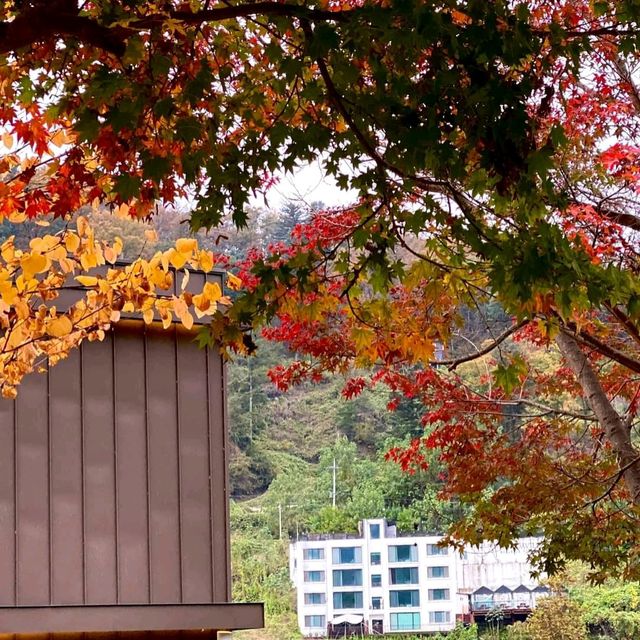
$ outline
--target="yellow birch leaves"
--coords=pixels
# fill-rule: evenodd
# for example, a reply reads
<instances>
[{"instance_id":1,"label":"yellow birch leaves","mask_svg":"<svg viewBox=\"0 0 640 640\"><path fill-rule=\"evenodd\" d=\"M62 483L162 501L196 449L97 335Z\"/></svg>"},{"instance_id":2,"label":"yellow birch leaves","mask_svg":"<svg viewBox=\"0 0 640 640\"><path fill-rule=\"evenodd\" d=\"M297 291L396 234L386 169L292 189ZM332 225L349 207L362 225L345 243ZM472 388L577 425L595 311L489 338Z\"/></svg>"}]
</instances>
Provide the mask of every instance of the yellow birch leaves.
<instances>
[{"instance_id":1,"label":"yellow birch leaves","mask_svg":"<svg viewBox=\"0 0 640 640\"><path fill-rule=\"evenodd\" d=\"M112 324L126 314L134 314L148 324L158 320L166 329L174 322L179 322L188 330L193 328L196 319L214 315L222 305L230 304L218 283L205 281L200 290L194 290L188 269L210 272L215 263L213 253L199 248L196 239L181 239L167 251L157 253L149 260L139 259L130 264L113 267L122 251L122 241L118 237L111 243L98 242L88 221L80 215L75 228L68 228L61 233L32 239L27 250L16 248L13 236L0 245L0 390L5 397L13 397L22 378L48 361L53 366L84 340L101 340ZM179 287L174 287L174 278L178 278Z\"/></svg>"}]
</instances>

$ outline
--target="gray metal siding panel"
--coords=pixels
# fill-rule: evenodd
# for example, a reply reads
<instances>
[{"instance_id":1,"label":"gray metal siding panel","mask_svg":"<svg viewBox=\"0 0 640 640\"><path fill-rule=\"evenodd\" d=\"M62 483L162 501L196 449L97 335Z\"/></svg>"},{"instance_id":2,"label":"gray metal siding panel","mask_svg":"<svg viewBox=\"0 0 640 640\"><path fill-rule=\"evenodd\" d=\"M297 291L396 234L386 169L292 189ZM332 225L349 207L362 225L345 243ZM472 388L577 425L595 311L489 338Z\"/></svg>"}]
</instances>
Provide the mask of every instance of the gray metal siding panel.
<instances>
[{"instance_id":1,"label":"gray metal siding panel","mask_svg":"<svg viewBox=\"0 0 640 640\"><path fill-rule=\"evenodd\" d=\"M116 459L118 551L119 603L149 603L149 571L147 479L147 450L145 396L145 362L144 345L139 333L121 329L115 333L115 353Z\"/></svg>"},{"instance_id":2,"label":"gray metal siding panel","mask_svg":"<svg viewBox=\"0 0 640 640\"><path fill-rule=\"evenodd\" d=\"M17 605L50 604L50 534L49 469L48 378L42 375L30 375L22 382L17 401L18 420L16 461L17 541Z\"/></svg>"},{"instance_id":3,"label":"gray metal siding panel","mask_svg":"<svg viewBox=\"0 0 640 640\"><path fill-rule=\"evenodd\" d=\"M182 601L181 582L180 527L180 490L178 456L178 436L176 382L174 374L176 367L176 347L173 331L169 334L156 326L146 330L149 455L150 552L151 556L151 601L157 603Z\"/></svg>"},{"instance_id":4,"label":"gray metal siding panel","mask_svg":"<svg viewBox=\"0 0 640 640\"><path fill-rule=\"evenodd\" d=\"M210 573L208 569L211 565L210 521L209 468L208 396L206 373L206 352L200 349L190 336L178 330L176 334L178 341L178 401L180 425L180 452L182 512L183 601L187 603L212 602L213 598Z\"/></svg>"},{"instance_id":5,"label":"gray metal siding panel","mask_svg":"<svg viewBox=\"0 0 640 640\"><path fill-rule=\"evenodd\" d=\"M211 504L212 551L213 555L212 574L214 585L214 601L227 601L231 599L231 573L222 569L230 566L229 535L220 536L220 523L224 522L228 529L229 513L227 489L228 485L227 437L225 394L225 373L221 358L218 353L208 350L207 355L207 365L208 393L211 400L209 414L209 430L210 434L209 451L211 473L210 482ZM222 402L215 402L215 398L223 398Z\"/></svg>"},{"instance_id":6,"label":"gray metal siding panel","mask_svg":"<svg viewBox=\"0 0 640 640\"><path fill-rule=\"evenodd\" d=\"M11 401L0 401L0 563L0 605L15 605L15 561L15 463L14 440L15 436L14 423L14 405Z\"/></svg>"},{"instance_id":7,"label":"gray metal siding panel","mask_svg":"<svg viewBox=\"0 0 640 640\"><path fill-rule=\"evenodd\" d=\"M109 332L103 342L85 343L82 347L83 393L84 474L85 584L86 600L87 604L118 603L117 582L117 551L115 471L115 437L114 404L113 336Z\"/></svg>"},{"instance_id":8,"label":"gray metal siding panel","mask_svg":"<svg viewBox=\"0 0 640 640\"><path fill-rule=\"evenodd\" d=\"M50 427L51 527L51 583L52 587L51 600L58 604L82 604L84 599L83 516L82 474L83 453L82 444L81 360L79 350L74 350L69 357L50 370L49 377Z\"/></svg>"}]
</instances>

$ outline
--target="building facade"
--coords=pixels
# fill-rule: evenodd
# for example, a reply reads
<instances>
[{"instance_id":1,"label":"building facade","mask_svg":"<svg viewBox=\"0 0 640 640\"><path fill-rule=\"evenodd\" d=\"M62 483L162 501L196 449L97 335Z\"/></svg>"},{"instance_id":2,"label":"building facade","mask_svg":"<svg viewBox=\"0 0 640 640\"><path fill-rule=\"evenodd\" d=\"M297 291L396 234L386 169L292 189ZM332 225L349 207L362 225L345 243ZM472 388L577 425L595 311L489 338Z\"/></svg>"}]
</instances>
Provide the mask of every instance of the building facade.
<instances>
[{"instance_id":1,"label":"building facade","mask_svg":"<svg viewBox=\"0 0 640 640\"><path fill-rule=\"evenodd\" d=\"M442 535L400 534L394 525L382 518L361 521L359 535L312 535L290 544L290 574L297 591L297 610L300 630L307 637L341 636L360 631L375 634L415 631L434 632L452 630L458 620L468 619L476 612L480 617L496 607L508 612L527 614L543 589L530 578L531 570L527 557L540 540L533 538L521 539L516 549L506 550L487 543L479 547L469 547L461 554L452 548L440 546Z\"/></svg>"}]
</instances>

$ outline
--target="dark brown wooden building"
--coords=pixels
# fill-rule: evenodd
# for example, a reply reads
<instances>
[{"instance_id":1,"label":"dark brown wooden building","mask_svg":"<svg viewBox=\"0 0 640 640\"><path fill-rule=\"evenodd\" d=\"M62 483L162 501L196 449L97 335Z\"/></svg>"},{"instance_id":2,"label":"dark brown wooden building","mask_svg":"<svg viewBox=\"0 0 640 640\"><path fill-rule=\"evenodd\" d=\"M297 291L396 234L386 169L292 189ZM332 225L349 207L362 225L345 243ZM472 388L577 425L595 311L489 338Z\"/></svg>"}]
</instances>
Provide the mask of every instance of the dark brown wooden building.
<instances>
[{"instance_id":1,"label":"dark brown wooden building","mask_svg":"<svg viewBox=\"0 0 640 640\"><path fill-rule=\"evenodd\" d=\"M262 604L231 604L224 378L223 366L218 352L198 349L193 334L176 326L167 331L132 318L120 322L103 342L85 343L66 360L44 373L25 377L15 401L0 400L0 635L47 633L121 633L149 632L176 637L175 631L192 631L202 637L215 637L215 631L262 627ZM205 276L192 273L190 287L197 288Z\"/></svg>"}]
</instances>

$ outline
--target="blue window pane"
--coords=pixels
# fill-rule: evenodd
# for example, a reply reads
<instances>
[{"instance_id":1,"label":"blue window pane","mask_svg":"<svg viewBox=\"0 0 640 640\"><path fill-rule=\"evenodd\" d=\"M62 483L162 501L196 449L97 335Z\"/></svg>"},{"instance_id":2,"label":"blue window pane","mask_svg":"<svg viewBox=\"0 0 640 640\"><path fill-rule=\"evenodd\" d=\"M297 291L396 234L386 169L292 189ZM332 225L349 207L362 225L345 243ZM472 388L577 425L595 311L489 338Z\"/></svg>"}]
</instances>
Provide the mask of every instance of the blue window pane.
<instances>
[{"instance_id":1,"label":"blue window pane","mask_svg":"<svg viewBox=\"0 0 640 640\"><path fill-rule=\"evenodd\" d=\"M418 567L412 567L410 568L394 568L390 569L390 581L392 585L411 584L418 584Z\"/></svg>"},{"instance_id":2,"label":"blue window pane","mask_svg":"<svg viewBox=\"0 0 640 640\"><path fill-rule=\"evenodd\" d=\"M333 570L333 586L362 586L362 569L344 569L342 570Z\"/></svg>"},{"instance_id":3,"label":"blue window pane","mask_svg":"<svg viewBox=\"0 0 640 640\"><path fill-rule=\"evenodd\" d=\"M325 593L304 593L304 600L305 604L312 605L319 605L325 603Z\"/></svg>"},{"instance_id":4,"label":"blue window pane","mask_svg":"<svg viewBox=\"0 0 640 640\"><path fill-rule=\"evenodd\" d=\"M420 605L419 592L418 590L400 590L396 591L390 591L390 607L416 607Z\"/></svg>"},{"instance_id":5,"label":"blue window pane","mask_svg":"<svg viewBox=\"0 0 640 640\"><path fill-rule=\"evenodd\" d=\"M313 615L309 616L305 616L305 627L324 628L325 626L325 617L320 615Z\"/></svg>"},{"instance_id":6,"label":"blue window pane","mask_svg":"<svg viewBox=\"0 0 640 640\"><path fill-rule=\"evenodd\" d=\"M428 567L427 571L429 578L445 578L449 577L449 568L446 566L436 566L432 567Z\"/></svg>"},{"instance_id":7,"label":"blue window pane","mask_svg":"<svg viewBox=\"0 0 640 640\"><path fill-rule=\"evenodd\" d=\"M363 595L361 591L356 592L338 592L333 594L333 603L334 609L361 609L363 606Z\"/></svg>"},{"instance_id":8,"label":"blue window pane","mask_svg":"<svg viewBox=\"0 0 640 640\"><path fill-rule=\"evenodd\" d=\"M304 574L304 582L323 582L325 578L324 571L305 571Z\"/></svg>"},{"instance_id":9,"label":"blue window pane","mask_svg":"<svg viewBox=\"0 0 640 640\"><path fill-rule=\"evenodd\" d=\"M389 547L389 562L416 562L418 558L417 549L417 545L398 545Z\"/></svg>"},{"instance_id":10,"label":"blue window pane","mask_svg":"<svg viewBox=\"0 0 640 640\"><path fill-rule=\"evenodd\" d=\"M420 630L420 613L393 613L390 615L391 631L397 631Z\"/></svg>"},{"instance_id":11,"label":"blue window pane","mask_svg":"<svg viewBox=\"0 0 640 640\"><path fill-rule=\"evenodd\" d=\"M346 564L361 563L362 560L360 547L335 547L332 551L332 560L334 564Z\"/></svg>"}]
</instances>

